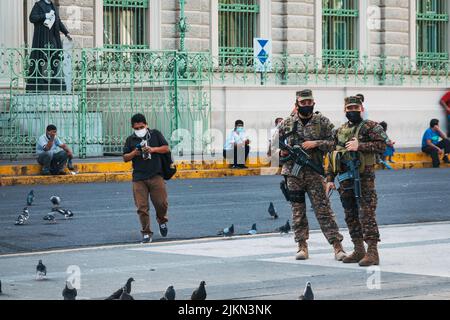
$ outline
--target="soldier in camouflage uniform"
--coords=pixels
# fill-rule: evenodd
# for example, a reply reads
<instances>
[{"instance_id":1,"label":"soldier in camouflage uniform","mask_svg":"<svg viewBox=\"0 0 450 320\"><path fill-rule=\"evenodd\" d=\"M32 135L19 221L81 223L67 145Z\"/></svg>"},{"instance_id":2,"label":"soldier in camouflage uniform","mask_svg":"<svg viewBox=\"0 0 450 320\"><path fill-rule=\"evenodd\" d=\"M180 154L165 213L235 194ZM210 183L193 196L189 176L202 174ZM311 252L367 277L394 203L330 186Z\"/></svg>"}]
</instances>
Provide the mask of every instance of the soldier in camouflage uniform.
<instances>
[{"instance_id":1,"label":"soldier in camouflage uniform","mask_svg":"<svg viewBox=\"0 0 450 320\"><path fill-rule=\"evenodd\" d=\"M304 260L309 258L307 242L309 235L309 228L306 214L305 191L308 195L322 231L329 243L333 246L336 260L341 260L346 256L341 244L343 237L340 233L325 190L325 182L322 176L306 166L301 169L298 176L293 176L291 172L294 162L290 160L283 163L281 174L285 177L286 199L291 202L293 217L293 228L295 235L295 240L298 244L297 260ZM283 139L283 135L290 134L286 139L289 146L300 146L311 156L315 163L322 167L324 153L328 151L328 146L332 145L332 132L333 126L327 118L317 112L313 112L315 103L310 89L297 92L296 110L278 126L278 139ZM280 150L280 158L285 157L289 154L284 150ZM272 140L279 141L277 138Z\"/></svg>"},{"instance_id":2,"label":"soldier in camouflage uniform","mask_svg":"<svg viewBox=\"0 0 450 320\"><path fill-rule=\"evenodd\" d=\"M354 180L345 180L341 182L339 190L341 200L345 213L345 218L354 247L354 252L343 259L343 263L357 263L361 266L379 265L379 257L377 247L380 237L376 219L377 194L375 188L375 175L374 170L376 154L383 153L386 147L386 135L382 127L374 121L362 119L361 114L364 110L362 102L358 96L345 98L345 112L349 121L336 130L334 136L334 151L330 154L327 172L327 191L335 188L334 181L336 176L345 172L346 168L343 162L350 156L350 152L356 152L357 156L361 163L359 168L361 183L361 195L359 209L352 189ZM364 244L364 240L368 246L367 253Z\"/></svg>"}]
</instances>

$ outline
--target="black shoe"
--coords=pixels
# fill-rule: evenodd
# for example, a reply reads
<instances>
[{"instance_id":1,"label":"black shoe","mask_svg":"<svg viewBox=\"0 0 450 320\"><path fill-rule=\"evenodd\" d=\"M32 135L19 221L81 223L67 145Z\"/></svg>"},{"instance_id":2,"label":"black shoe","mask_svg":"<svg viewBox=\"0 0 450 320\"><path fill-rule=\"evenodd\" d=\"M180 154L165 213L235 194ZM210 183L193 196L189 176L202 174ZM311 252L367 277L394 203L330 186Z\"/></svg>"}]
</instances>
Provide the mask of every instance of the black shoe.
<instances>
[{"instance_id":1,"label":"black shoe","mask_svg":"<svg viewBox=\"0 0 450 320\"><path fill-rule=\"evenodd\" d=\"M69 170L73 171L74 169L73 162L72 164L72 159L69 159L67 163L67 166Z\"/></svg>"},{"instance_id":2,"label":"black shoe","mask_svg":"<svg viewBox=\"0 0 450 320\"><path fill-rule=\"evenodd\" d=\"M232 164L231 169L237 169L240 167L237 165L233 165Z\"/></svg>"},{"instance_id":3,"label":"black shoe","mask_svg":"<svg viewBox=\"0 0 450 320\"><path fill-rule=\"evenodd\" d=\"M243 169L247 169L249 168L245 165L243 164L238 166L240 167L239 168Z\"/></svg>"},{"instance_id":4,"label":"black shoe","mask_svg":"<svg viewBox=\"0 0 450 320\"><path fill-rule=\"evenodd\" d=\"M159 232L162 237L166 237L168 232L167 224L165 223L161 223L163 224L159 224Z\"/></svg>"},{"instance_id":5,"label":"black shoe","mask_svg":"<svg viewBox=\"0 0 450 320\"><path fill-rule=\"evenodd\" d=\"M444 156L443 158L443 162L447 164L449 164L450 162L448 158L448 156Z\"/></svg>"},{"instance_id":6,"label":"black shoe","mask_svg":"<svg viewBox=\"0 0 450 320\"><path fill-rule=\"evenodd\" d=\"M152 241L152 237L149 235L144 235L142 240L141 243L146 244L151 243Z\"/></svg>"}]
</instances>

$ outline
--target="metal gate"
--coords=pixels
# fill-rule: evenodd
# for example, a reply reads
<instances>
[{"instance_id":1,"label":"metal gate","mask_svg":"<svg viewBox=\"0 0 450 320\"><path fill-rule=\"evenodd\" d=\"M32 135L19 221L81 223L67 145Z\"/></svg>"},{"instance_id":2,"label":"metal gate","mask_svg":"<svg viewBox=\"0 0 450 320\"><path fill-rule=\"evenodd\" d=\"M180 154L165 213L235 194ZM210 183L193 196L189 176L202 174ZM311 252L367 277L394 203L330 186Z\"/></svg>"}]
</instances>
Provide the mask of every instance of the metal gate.
<instances>
[{"instance_id":1,"label":"metal gate","mask_svg":"<svg viewBox=\"0 0 450 320\"><path fill-rule=\"evenodd\" d=\"M130 119L133 114L139 112L146 115L150 127L160 130L166 137L172 146L177 143L177 129L193 130L194 125L200 123L202 130L208 129L210 124L210 111L211 59L209 55L204 53L182 53L175 51L128 50L116 49L76 49L68 51L49 49L38 50L40 54L28 49L0 49L0 157L4 159L16 159L34 156L36 139L45 132L46 125L51 123L57 125L60 138L71 146L78 157L100 156L115 154L121 154L124 141L131 131ZM194 140L200 138L192 134L191 146L199 146ZM194 152L203 152L197 148L193 148Z\"/></svg>"}]
</instances>

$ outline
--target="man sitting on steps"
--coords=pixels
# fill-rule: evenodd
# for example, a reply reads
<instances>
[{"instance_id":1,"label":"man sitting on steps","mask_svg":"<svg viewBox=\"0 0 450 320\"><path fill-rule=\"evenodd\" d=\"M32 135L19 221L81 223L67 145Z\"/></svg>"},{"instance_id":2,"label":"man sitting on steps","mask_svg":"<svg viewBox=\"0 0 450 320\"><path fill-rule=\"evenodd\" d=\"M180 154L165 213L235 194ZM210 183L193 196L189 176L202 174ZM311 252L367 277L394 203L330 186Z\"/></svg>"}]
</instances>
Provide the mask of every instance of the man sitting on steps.
<instances>
[{"instance_id":1,"label":"man sitting on steps","mask_svg":"<svg viewBox=\"0 0 450 320\"><path fill-rule=\"evenodd\" d=\"M437 169L440 165L439 155L443 155L443 159L444 163L450 163L448 156L450 152L450 141L445 134L440 128L438 119L432 119L430 122L430 127L425 132L422 139L422 152L429 154L432 158L433 167Z\"/></svg>"}]
</instances>

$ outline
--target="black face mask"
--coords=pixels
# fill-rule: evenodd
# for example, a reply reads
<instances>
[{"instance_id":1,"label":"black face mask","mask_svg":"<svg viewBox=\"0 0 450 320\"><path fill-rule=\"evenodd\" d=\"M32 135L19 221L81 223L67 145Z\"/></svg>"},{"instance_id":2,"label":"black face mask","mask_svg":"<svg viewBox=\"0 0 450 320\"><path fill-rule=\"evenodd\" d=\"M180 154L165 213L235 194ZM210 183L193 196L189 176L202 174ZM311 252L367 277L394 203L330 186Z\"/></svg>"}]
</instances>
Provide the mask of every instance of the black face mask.
<instances>
[{"instance_id":1,"label":"black face mask","mask_svg":"<svg viewBox=\"0 0 450 320\"><path fill-rule=\"evenodd\" d=\"M359 111L348 111L347 113L346 111L346 116L349 121L356 124L360 123L363 120L361 116L361 112Z\"/></svg>"},{"instance_id":2,"label":"black face mask","mask_svg":"<svg viewBox=\"0 0 450 320\"><path fill-rule=\"evenodd\" d=\"M311 115L312 115L314 109L314 105L310 106L301 106L297 105L298 111L303 117L307 117Z\"/></svg>"}]
</instances>

